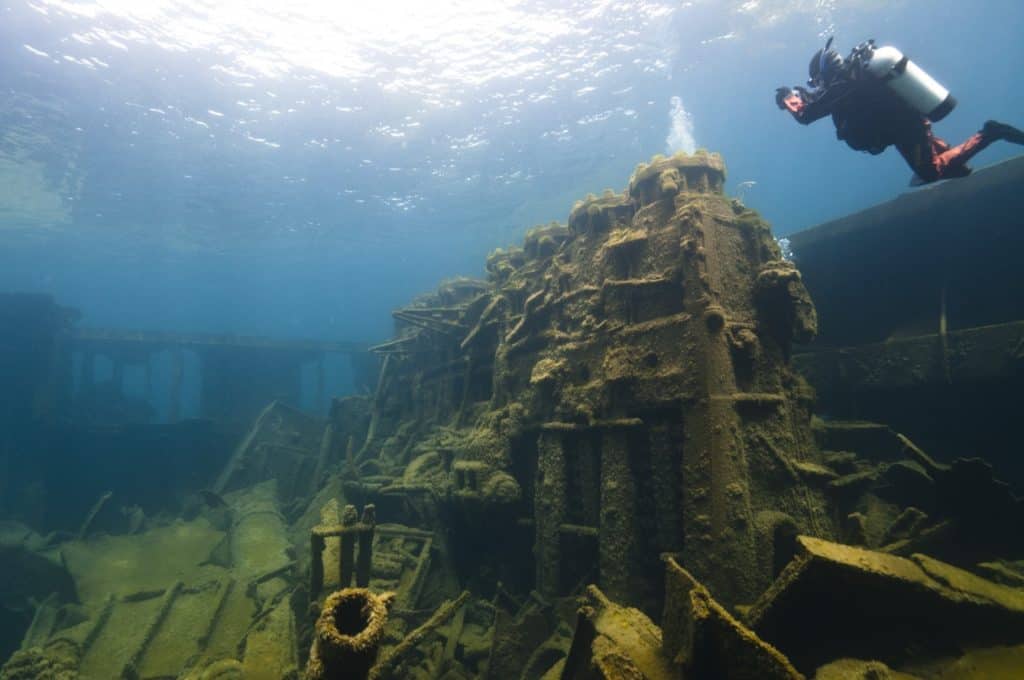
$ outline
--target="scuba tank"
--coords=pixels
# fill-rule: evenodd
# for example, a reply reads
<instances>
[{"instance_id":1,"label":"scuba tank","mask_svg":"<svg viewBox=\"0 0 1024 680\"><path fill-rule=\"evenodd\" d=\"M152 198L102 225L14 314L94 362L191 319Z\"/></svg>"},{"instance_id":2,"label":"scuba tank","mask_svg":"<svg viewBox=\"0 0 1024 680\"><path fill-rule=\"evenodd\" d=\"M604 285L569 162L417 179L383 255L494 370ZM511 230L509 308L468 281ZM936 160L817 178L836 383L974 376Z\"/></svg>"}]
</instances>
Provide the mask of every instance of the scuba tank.
<instances>
[{"instance_id":1,"label":"scuba tank","mask_svg":"<svg viewBox=\"0 0 1024 680\"><path fill-rule=\"evenodd\" d=\"M909 106L932 121L939 121L950 113L956 105L956 100L949 91L895 47L887 46L875 48L872 40L855 49L864 70L867 74L884 82L888 88Z\"/></svg>"}]
</instances>

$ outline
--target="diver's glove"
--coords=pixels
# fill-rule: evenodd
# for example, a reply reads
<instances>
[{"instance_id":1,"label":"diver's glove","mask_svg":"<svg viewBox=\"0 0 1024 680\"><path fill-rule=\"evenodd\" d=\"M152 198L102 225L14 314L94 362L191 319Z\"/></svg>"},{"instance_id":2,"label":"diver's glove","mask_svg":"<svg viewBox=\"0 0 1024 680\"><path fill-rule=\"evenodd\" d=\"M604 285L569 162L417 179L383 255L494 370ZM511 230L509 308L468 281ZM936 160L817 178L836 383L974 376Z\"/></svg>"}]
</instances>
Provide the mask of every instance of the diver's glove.
<instances>
[{"instance_id":1,"label":"diver's glove","mask_svg":"<svg viewBox=\"0 0 1024 680\"><path fill-rule=\"evenodd\" d=\"M799 118L808 102L813 101L814 97L809 91L802 87L798 86L794 88L781 87L776 89L776 104L780 110L787 110L792 114Z\"/></svg>"},{"instance_id":2,"label":"diver's glove","mask_svg":"<svg viewBox=\"0 0 1024 680\"><path fill-rule=\"evenodd\" d=\"M775 101L777 106L780 110L787 110L784 101L790 96L794 94L794 90L789 87L780 87L776 89Z\"/></svg>"}]
</instances>

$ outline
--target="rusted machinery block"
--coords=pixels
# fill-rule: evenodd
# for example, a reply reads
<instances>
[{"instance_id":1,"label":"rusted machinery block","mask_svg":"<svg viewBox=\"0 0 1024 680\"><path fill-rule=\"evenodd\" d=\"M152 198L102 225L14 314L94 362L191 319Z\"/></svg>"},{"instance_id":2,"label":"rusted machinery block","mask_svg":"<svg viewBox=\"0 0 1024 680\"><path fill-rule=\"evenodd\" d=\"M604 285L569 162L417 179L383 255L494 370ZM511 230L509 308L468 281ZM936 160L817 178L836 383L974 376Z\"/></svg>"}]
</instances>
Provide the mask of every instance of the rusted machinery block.
<instances>
[{"instance_id":1,"label":"rusted machinery block","mask_svg":"<svg viewBox=\"0 0 1024 680\"><path fill-rule=\"evenodd\" d=\"M762 640L752 631L727 612L710 594L706 588L697 581L671 557L666 557L666 599L662 625L663 650L666 657L681 669L681 677L707 678L718 677L739 680L796 680L803 677L780 651Z\"/></svg>"},{"instance_id":2,"label":"rusted machinery block","mask_svg":"<svg viewBox=\"0 0 1024 680\"><path fill-rule=\"evenodd\" d=\"M797 555L749 612L748 623L760 636L788 653L797 668L808 672L827 662L844 657L880 660L896 668L911 654L936 657L958 655L966 646L1024 643L1024 593L922 555L905 558L800 535Z\"/></svg>"}]
</instances>

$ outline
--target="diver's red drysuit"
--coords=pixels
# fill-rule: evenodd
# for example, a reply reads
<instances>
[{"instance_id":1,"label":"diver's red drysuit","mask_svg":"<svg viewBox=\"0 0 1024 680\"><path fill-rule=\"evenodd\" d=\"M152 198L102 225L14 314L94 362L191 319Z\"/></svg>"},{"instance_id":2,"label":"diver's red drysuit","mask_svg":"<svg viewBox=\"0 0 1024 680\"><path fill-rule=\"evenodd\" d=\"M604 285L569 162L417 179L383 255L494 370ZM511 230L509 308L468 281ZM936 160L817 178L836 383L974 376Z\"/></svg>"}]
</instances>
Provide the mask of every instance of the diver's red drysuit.
<instances>
[{"instance_id":1,"label":"diver's red drysuit","mask_svg":"<svg viewBox=\"0 0 1024 680\"><path fill-rule=\"evenodd\" d=\"M971 171L966 164L972 157L985 148L993 141L980 131L973 134L960 144L951 148L947 142L933 134L930 121L923 119L923 138L896 142L896 148L919 177L926 182L967 176Z\"/></svg>"}]
</instances>

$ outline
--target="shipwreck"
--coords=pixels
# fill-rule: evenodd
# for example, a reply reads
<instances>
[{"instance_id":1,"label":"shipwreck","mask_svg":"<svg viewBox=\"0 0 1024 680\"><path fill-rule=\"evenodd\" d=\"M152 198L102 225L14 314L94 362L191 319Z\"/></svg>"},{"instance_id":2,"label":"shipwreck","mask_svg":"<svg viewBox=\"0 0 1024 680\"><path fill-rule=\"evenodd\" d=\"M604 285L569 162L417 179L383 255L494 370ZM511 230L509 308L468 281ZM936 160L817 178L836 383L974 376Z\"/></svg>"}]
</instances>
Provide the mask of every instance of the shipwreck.
<instances>
[{"instance_id":1,"label":"shipwreck","mask_svg":"<svg viewBox=\"0 0 1024 680\"><path fill-rule=\"evenodd\" d=\"M24 523L8 522L0 542L34 595L30 625L0 678L491 678L496 679L1005 677L1024 663L1024 507L1002 475L1004 460L984 461L972 450L936 453L916 437L921 415L911 404L892 422L847 392L898 396L912 385L893 377L922 357L913 340L874 346L895 334L897 313L874 317L877 328L842 319L849 281L828 278L838 260L861 274L866 263L841 260L857 230L843 224L793 238L797 262L786 261L768 225L755 211L724 194L725 164L716 153L654 157L636 168L624 191L590 195L573 206L566 222L531 228L521 246L495 250L486 260L486 279L453 278L394 312L395 336L368 349L376 358L375 380L366 395L336 398L325 422L277 400L266 406L198 487L171 510L105 524L117 496L101 496L76 532L41 534ZM954 394L958 380L990 365L957 361L969 330L949 327L946 301L971 288L949 284L926 287L939 308L935 338L916 341L928 356L920 374ZM900 218L1008 191L1021 169L1018 162L910 200ZM57 342L42 384L55 385L68 370ZM1019 337L1001 327L983 333L993 340ZM882 309L883 300L863 296L859 304Z\"/></svg>"}]
</instances>

